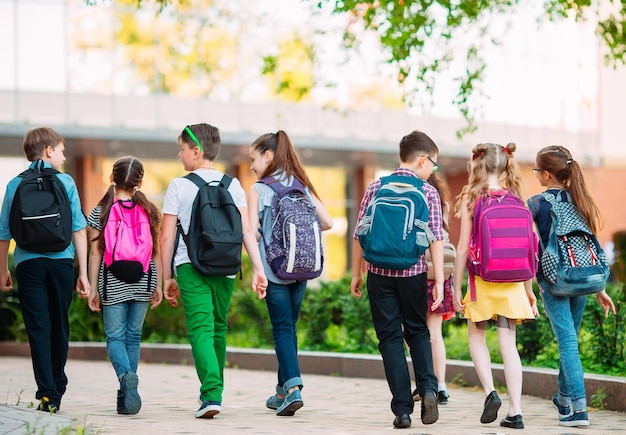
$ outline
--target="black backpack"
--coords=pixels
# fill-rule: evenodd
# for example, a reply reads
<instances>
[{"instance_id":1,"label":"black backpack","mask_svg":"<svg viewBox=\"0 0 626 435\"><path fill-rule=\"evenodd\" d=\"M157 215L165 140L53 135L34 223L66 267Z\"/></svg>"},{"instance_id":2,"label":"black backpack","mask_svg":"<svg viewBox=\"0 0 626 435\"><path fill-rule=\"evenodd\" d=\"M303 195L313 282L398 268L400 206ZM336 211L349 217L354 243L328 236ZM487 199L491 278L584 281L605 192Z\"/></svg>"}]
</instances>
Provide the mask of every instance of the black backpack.
<instances>
[{"instance_id":1,"label":"black backpack","mask_svg":"<svg viewBox=\"0 0 626 435\"><path fill-rule=\"evenodd\" d=\"M44 168L44 161L38 160L33 168L29 168L18 175L22 178L16 190L10 212L9 225L11 235L21 249L36 252L60 252L65 250L70 244L72 237L72 215L70 201L66 190L62 183L57 176L60 172L51 168Z\"/></svg>"},{"instance_id":2,"label":"black backpack","mask_svg":"<svg viewBox=\"0 0 626 435\"><path fill-rule=\"evenodd\" d=\"M189 230L186 235L182 229L179 220L177 227L188 249L188 254L192 264L199 273L206 276L225 276L235 274L241 270L241 258L243 235L241 215L228 190L233 178L225 175L219 181L207 182L195 173L190 173L184 177L196 184L199 190L193 204Z\"/></svg>"}]
</instances>

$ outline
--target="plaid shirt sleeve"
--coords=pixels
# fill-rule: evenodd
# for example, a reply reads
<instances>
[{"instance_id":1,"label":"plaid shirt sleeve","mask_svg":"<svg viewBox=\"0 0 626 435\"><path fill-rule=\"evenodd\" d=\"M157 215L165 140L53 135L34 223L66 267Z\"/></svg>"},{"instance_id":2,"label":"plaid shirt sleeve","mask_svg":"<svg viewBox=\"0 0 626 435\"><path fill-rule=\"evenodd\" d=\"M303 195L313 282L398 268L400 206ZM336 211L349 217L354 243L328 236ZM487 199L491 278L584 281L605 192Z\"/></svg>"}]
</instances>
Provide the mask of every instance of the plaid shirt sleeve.
<instances>
[{"instance_id":1,"label":"plaid shirt sleeve","mask_svg":"<svg viewBox=\"0 0 626 435\"><path fill-rule=\"evenodd\" d=\"M425 182L423 189L427 197L429 208L429 226L433 234L435 240L445 240L445 234L443 228L443 222L441 202L439 193L433 186Z\"/></svg>"},{"instance_id":2,"label":"plaid shirt sleeve","mask_svg":"<svg viewBox=\"0 0 626 435\"><path fill-rule=\"evenodd\" d=\"M358 224L365 214L368 206L375 193L380 186L380 178L370 184L367 189L361 201L359 211L357 218L357 224L354 229L353 236L354 239L358 239L357 231L358 227Z\"/></svg>"}]
</instances>

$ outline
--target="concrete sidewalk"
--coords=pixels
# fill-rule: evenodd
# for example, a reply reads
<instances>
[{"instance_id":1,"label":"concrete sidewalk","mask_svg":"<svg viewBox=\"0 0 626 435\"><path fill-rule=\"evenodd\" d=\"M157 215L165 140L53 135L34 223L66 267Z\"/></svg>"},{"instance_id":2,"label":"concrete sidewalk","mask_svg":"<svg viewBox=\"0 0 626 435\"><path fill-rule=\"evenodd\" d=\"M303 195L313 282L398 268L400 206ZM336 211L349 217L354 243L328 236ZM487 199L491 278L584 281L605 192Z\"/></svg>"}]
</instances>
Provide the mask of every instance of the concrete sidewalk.
<instances>
[{"instance_id":1,"label":"concrete sidewalk","mask_svg":"<svg viewBox=\"0 0 626 435\"><path fill-rule=\"evenodd\" d=\"M204 433L229 434L247 433L254 434L377 434L393 430L389 391L386 382L381 379L340 377L305 374L303 396L305 406L292 417L278 417L264 406L265 399L273 393L275 374L271 372L230 368L225 370L226 384L221 413L212 420L195 418L199 385L194 367L189 365L141 363L139 369L140 385L143 407L138 415L122 417L115 412L117 382L110 362L69 359L66 369L70 382L59 413L50 415L28 407L29 402L34 402L35 385L29 358L2 356L0 360L0 434L42 434L75 433L83 428L87 434L196 434ZM419 417L419 402L412 417L413 425L403 432L409 434L462 433L469 434L519 433L566 434L578 433L593 434L623 433L626 426L626 413L611 411L590 411L591 426L587 429L563 428L558 425L557 414L548 400L527 396L523 398L525 432L499 427L499 419L505 416L508 403L506 394L501 394L503 404L497 421L484 426L479 421L485 395L475 388L461 388L450 386L450 404L439 407L440 417L435 425L423 426Z\"/></svg>"}]
</instances>

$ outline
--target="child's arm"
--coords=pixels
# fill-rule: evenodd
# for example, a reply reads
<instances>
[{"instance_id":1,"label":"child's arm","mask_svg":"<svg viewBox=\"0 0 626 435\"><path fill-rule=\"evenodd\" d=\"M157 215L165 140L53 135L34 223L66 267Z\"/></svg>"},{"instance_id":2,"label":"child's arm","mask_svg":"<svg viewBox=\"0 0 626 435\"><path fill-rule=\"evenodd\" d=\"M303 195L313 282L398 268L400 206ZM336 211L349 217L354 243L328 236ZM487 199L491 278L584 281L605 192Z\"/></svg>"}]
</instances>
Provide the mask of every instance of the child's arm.
<instances>
[{"instance_id":1,"label":"child's arm","mask_svg":"<svg viewBox=\"0 0 626 435\"><path fill-rule=\"evenodd\" d=\"M259 300L265 298L268 282L265 275L258 246L255 232L250 223L247 207L238 207L241 215L243 234L243 242L252 264L253 271L252 288L258 295Z\"/></svg>"},{"instance_id":2,"label":"child's arm","mask_svg":"<svg viewBox=\"0 0 626 435\"><path fill-rule=\"evenodd\" d=\"M352 277L350 286L350 290L353 296L359 298L362 296L361 287L363 283L363 267L362 248L358 240L358 239L353 238L352 253Z\"/></svg>"},{"instance_id":3,"label":"child's arm","mask_svg":"<svg viewBox=\"0 0 626 435\"><path fill-rule=\"evenodd\" d=\"M99 236L100 231L92 227L90 227L89 233L91 248L89 259L89 279L91 288L88 297L88 305L91 310L95 312L100 312L99 299L99 295L97 289L99 272L102 260L102 252L98 246L98 242L93 240Z\"/></svg>"},{"instance_id":4,"label":"child's arm","mask_svg":"<svg viewBox=\"0 0 626 435\"><path fill-rule=\"evenodd\" d=\"M153 261L154 261L157 273L157 281L155 290L152 297L151 302L150 308L153 309L157 307L162 302L163 298L162 275L162 267L160 255L160 251L153 256Z\"/></svg>"},{"instance_id":5,"label":"child's arm","mask_svg":"<svg viewBox=\"0 0 626 435\"><path fill-rule=\"evenodd\" d=\"M316 214L320 220L321 226L322 231L328 230L332 228L333 224L333 220L330 214L320 199L313 195L314 200L316 209Z\"/></svg>"},{"instance_id":6,"label":"child's arm","mask_svg":"<svg viewBox=\"0 0 626 435\"><path fill-rule=\"evenodd\" d=\"M4 292L10 292L13 288L12 279L8 267L8 252L9 248L10 240L0 240L0 290Z\"/></svg>"},{"instance_id":7,"label":"child's arm","mask_svg":"<svg viewBox=\"0 0 626 435\"><path fill-rule=\"evenodd\" d=\"M161 270L163 282L163 293L165 298L173 307L177 307L180 294L178 285L172 276L172 261L174 254L174 245L175 237L179 237L176 230L177 220L177 216L173 215L163 214L160 241L160 254Z\"/></svg>"},{"instance_id":8,"label":"child's arm","mask_svg":"<svg viewBox=\"0 0 626 435\"><path fill-rule=\"evenodd\" d=\"M532 311L535 317L539 317L539 314L537 306L537 299L532 290L532 279L524 282L524 285L527 297L531 306Z\"/></svg>"},{"instance_id":9,"label":"child's arm","mask_svg":"<svg viewBox=\"0 0 626 435\"><path fill-rule=\"evenodd\" d=\"M431 243L428 249L430 250L431 260L435 274L435 284L432 291L433 302L430 309L434 310L439 307L439 306L443 300L444 294L444 290L443 286L445 278L443 272L443 240L436 240Z\"/></svg>"},{"instance_id":10,"label":"child's arm","mask_svg":"<svg viewBox=\"0 0 626 435\"><path fill-rule=\"evenodd\" d=\"M258 213L259 209L258 205L259 197L258 193L253 184L248 190L247 201L248 212L249 222L250 226L255 234L255 237L257 241L261 240L261 234L259 231L259 218Z\"/></svg>"},{"instance_id":11,"label":"child's arm","mask_svg":"<svg viewBox=\"0 0 626 435\"><path fill-rule=\"evenodd\" d=\"M472 228L472 223L469 211L468 211L464 202L461 208L460 227L460 232L458 244L456 250L456 255L454 273L454 303L456 310L461 314L464 310L462 288L462 284L465 276L466 264Z\"/></svg>"},{"instance_id":12,"label":"child's arm","mask_svg":"<svg viewBox=\"0 0 626 435\"><path fill-rule=\"evenodd\" d=\"M87 267L88 269L87 260L87 241L86 228L73 232L73 240L78 260L79 269L79 273L76 285L76 290L81 298L86 298L90 295L91 287L89 281Z\"/></svg>"}]
</instances>

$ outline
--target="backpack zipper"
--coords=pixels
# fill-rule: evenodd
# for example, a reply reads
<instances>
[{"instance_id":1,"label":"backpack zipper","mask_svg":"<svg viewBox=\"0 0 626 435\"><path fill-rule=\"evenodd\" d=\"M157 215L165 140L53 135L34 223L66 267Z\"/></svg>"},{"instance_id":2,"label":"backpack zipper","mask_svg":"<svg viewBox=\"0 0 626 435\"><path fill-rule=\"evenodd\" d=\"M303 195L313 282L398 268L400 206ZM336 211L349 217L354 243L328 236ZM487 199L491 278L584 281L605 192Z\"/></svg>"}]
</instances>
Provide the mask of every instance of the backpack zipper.
<instances>
[{"instance_id":1,"label":"backpack zipper","mask_svg":"<svg viewBox=\"0 0 626 435\"><path fill-rule=\"evenodd\" d=\"M54 214L40 215L36 216L22 217L22 221L35 220L46 219L56 217L57 219L55 226L58 226L60 223L60 213L52 213Z\"/></svg>"}]
</instances>

